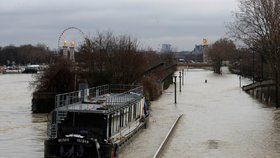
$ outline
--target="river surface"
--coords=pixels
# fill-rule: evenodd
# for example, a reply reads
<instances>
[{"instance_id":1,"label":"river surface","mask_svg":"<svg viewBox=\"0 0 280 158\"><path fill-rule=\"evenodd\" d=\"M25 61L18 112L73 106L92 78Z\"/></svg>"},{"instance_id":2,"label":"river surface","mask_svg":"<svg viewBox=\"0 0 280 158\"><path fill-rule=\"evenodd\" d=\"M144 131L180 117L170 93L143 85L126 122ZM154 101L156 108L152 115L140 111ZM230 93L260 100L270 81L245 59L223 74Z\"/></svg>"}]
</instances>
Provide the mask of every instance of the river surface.
<instances>
[{"instance_id":1,"label":"river surface","mask_svg":"<svg viewBox=\"0 0 280 158\"><path fill-rule=\"evenodd\" d=\"M28 158L42 158L44 146L43 145L43 141L46 137L46 115L31 114L31 98L32 90L29 86L30 81L32 81L32 75L28 74L9 74L1 75L0 73L0 158L17 158L21 157Z\"/></svg>"},{"instance_id":2,"label":"river surface","mask_svg":"<svg viewBox=\"0 0 280 158\"><path fill-rule=\"evenodd\" d=\"M169 87L157 101L152 102L152 110L149 128L140 133L122 152L120 158L151 158L163 140L172 124L179 114L184 114L175 130L162 155L165 158L175 157L186 158L262 158L280 158L280 112L272 108L267 108L263 105L242 91L239 87L239 81L238 76L228 73L224 71L223 75L215 75L211 71L196 69L185 71L185 83L182 87L182 93L178 92L178 102L175 106L174 101L173 85ZM32 90L29 86L29 82L32 81L32 76L20 74L18 75L0 75L0 158L16 158L20 157L37 158L42 158L44 149L43 142L46 137L46 115L31 113L31 98ZM243 84L251 82L246 80L242 80ZM206 78L209 83L203 83Z\"/></svg>"}]
</instances>

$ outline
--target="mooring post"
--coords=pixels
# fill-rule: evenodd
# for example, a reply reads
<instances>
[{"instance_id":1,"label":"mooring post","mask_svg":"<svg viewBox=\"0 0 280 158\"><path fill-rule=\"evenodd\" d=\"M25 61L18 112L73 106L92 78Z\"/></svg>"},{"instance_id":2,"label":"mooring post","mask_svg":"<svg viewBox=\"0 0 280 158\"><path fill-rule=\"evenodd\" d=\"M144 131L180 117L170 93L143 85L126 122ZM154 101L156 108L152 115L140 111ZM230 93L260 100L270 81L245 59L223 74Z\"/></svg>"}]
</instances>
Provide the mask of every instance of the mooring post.
<instances>
[{"instance_id":1,"label":"mooring post","mask_svg":"<svg viewBox=\"0 0 280 158\"><path fill-rule=\"evenodd\" d=\"M177 84L176 86L176 80L177 76L173 76L174 78L174 82L173 80L174 86L174 98L175 96L174 101L175 105L177 102L177 91L176 93L177 86L176 88Z\"/></svg>"},{"instance_id":2,"label":"mooring post","mask_svg":"<svg viewBox=\"0 0 280 158\"><path fill-rule=\"evenodd\" d=\"M182 79L182 74L183 73L179 72L179 90L181 93L181 89Z\"/></svg>"},{"instance_id":3,"label":"mooring post","mask_svg":"<svg viewBox=\"0 0 280 158\"><path fill-rule=\"evenodd\" d=\"M241 87L241 75L239 75L239 87Z\"/></svg>"}]
</instances>

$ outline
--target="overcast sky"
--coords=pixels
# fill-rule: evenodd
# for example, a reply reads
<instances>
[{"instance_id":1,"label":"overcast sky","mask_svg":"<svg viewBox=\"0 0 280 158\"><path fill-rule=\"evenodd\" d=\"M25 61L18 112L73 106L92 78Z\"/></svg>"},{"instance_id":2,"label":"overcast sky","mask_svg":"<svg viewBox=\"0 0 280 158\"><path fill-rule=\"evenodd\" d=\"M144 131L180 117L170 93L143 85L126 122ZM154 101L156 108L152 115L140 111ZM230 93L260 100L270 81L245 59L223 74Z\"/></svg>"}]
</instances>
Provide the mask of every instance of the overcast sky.
<instances>
[{"instance_id":1,"label":"overcast sky","mask_svg":"<svg viewBox=\"0 0 280 158\"><path fill-rule=\"evenodd\" d=\"M65 28L72 26L79 27L84 33L93 35L98 31L104 31L109 30L117 34L129 34L139 39L143 47L151 47L155 49L160 48L162 43L170 43L179 50L192 50L195 44L200 44L203 38L207 38L211 43L221 37L225 36L226 30L225 26L232 18L232 12L237 8L237 4L236 0L78 0L74 1L68 0L0 0L0 46L14 44L14 45L43 43L52 48L56 48L59 35Z\"/></svg>"}]
</instances>

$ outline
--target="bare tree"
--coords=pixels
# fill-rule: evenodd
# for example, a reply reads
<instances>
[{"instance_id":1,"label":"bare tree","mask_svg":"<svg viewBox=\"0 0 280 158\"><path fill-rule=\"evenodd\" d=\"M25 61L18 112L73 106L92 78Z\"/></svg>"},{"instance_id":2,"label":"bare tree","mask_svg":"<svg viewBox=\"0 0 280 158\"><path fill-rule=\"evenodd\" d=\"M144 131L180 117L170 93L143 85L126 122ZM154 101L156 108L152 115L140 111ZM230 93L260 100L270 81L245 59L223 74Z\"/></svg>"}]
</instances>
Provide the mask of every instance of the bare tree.
<instances>
[{"instance_id":1,"label":"bare tree","mask_svg":"<svg viewBox=\"0 0 280 158\"><path fill-rule=\"evenodd\" d=\"M206 50L206 52L211 60L213 65L214 72L220 74L221 72L222 61L226 60L230 60L234 55L236 51L236 47L234 43L230 40L226 38L221 38L223 39L220 39L213 44L209 46Z\"/></svg>"},{"instance_id":2,"label":"bare tree","mask_svg":"<svg viewBox=\"0 0 280 158\"><path fill-rule=\"evenodd\" d=\"M138 41L130 36L125 35L117 36L114 35L110 32L103 33L98 33L94 38L90 39L86 39L85 43L81 47L81 52L84 60L89 71L89 73L92 77L89 76L90 81L89 81L91 85L95 85L107 83L131 83L137 79L144 72L147 67L147 62L145 59L145 54L138 50ZM100 83L100 81L104 81L104 83Z\"/></svg>"},{"instance_id":3,"label":"bare tree","mask_svg":"<svg viewBox=\"0 0 280 158\"><path fill-rule=\"evenodd\" d=\"M49 65L48 69L45 70L42 74L35 76L35 81L31 81L31 86L35 86L35 93L40 92L58 93L62 93L71 91L75 90L75 74L74 65L70 61L66 60L62 57L57 57L54 63Z\"/></svg>"},{"instance_id":4,"label":"bare tree","mask_svg":"<svg viewBox=\"0 0 280 158\"><path fill-rule=\"evenodd\" d=\"M266 59L274 75L273 76L279 87L280 63L280 0L240 0L239 10L235 14L235 21L229 26L231 34L236 38L244 42L248 47L262 55L262 57Z\"/></svg>"}]
</instances>

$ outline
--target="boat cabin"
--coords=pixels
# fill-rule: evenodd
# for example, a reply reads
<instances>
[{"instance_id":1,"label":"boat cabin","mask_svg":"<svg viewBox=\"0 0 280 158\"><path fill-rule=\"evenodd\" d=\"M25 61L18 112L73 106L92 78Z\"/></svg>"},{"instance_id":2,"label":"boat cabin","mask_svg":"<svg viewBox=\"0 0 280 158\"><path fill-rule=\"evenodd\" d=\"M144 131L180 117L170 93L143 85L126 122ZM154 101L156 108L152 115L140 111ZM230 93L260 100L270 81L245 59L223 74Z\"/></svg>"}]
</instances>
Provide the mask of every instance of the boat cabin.
<instances>
[{"instance_id":1,"label":"boat cabin","mask_svg":"<svg viewBox=\"0 0 280 158\"><path fill-rule=\"evenodd\" d=\"M115 146L119 146L128 138L130 138L131 134L140 128L146 123L142 120L148 116L147 107L143 94L143 89L139 86L115 85L105 85L102 86L86 89L79 91L56 95L56 109L50 114L48 126L48 139L45 143L45 157L49 157L57 155L63 156L61 155L70 155L81 153L81 150L86 151L83 146L88 143L93 149L94 153L87 153L87 155L97 154L100 157L111 157L112 152L116 151ZM78 146L73 145L73 141L79 144ZM85 143L81 147L81 143ZM69 150L73 150L72 154Z\"/></svg>"}]
</instances>

